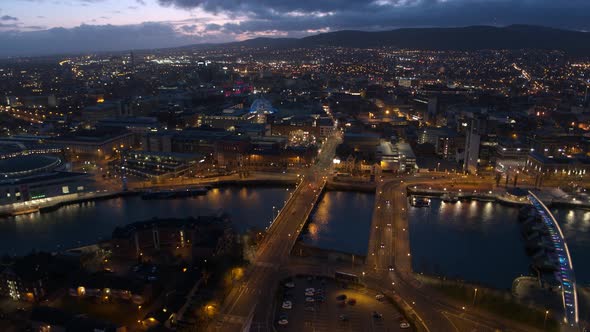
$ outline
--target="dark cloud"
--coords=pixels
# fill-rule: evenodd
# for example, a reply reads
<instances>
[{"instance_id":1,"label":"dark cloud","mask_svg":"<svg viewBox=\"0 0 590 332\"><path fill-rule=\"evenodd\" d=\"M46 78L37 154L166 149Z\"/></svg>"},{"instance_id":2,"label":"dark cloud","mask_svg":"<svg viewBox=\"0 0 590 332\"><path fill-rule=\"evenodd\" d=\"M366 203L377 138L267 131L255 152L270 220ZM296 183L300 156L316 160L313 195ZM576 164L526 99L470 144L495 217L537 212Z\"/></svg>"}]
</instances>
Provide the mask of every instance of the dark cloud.
<instances>
[{"instance_id":1,"label":"dark cloud","mask_svg":"<svg viewBox=\"0 0 590 332\"><path fill-rule=\"evenodd\" d=\"M323 29L337 30L342 29L361 29L370 30L403 27L486 25L530 24L584 30L590 30L590 0L570 0L566 1L544 0L374 0L367 1L355 0L261 0L254 1L236 0L157 0L160 5L187 9L198 8L214 13L222 13L235 17L247 15L248 19L236 24L229 24L225 26L226 31L241 33L273 30L300 33L308 30Z\"/></svg>"},{"instance_id":2,"label":"dark cloud","mask_svg":"<svg viewBox=\"0 0 590 332\"><path fill-rule=\"evenodd\" d=\"M113 51L135 49L145 49L161 47L172 47L202 42L202 38L180 34L170 24L156 23L145 23L137 25L116 26L110 25L82 25L73 29L55 28L47 30L22 32L18 31L0 32L0 57L10 56L78 53L85 53L101 51Z\"/></svg>"},{"instance_id":3,"label":"dark cloud","mask_svg":"<svg viewBox=\"0 0 590 332\"><path fill-rule=\"evenodd\" d=\"M18 21L18 18L14 17L15 16L4 15L2 16L0 16L0 20L3 21Z\"/></svg>"}]
</instances>

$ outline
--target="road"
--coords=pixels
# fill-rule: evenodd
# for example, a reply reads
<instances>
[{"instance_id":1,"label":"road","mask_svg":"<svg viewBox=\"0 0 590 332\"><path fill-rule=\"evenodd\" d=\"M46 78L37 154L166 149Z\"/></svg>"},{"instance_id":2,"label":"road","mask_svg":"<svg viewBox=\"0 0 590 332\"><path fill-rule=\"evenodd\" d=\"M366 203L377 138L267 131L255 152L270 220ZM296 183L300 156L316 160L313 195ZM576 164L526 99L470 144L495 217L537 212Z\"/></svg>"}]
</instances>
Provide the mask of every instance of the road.
<instances>
[{"instance_id":1,"label":"road","mask_svg":"<svg viewBox=\"0 0 590 332\"><path fill-rule=\"evenodd\" d=\"M423 183L444 185L456 183L457 179L446 177L435 179L430 175L417 175L401 179L381 182L377 189L377 197L369 245L369 253L367 258L365 282L372 287L379 287L386 291L391 291L401 297L419 321L423 322L422 331L470 331L474 329L478 331L493 331L497 329L504 331L531 331L531 329L512 322L501 319L475 308L464 307L445 298L422 284L413 277L412 264L409 235L409 225L407 215L407 186ZM470 187L485 190L490 189L490 182L473 177L462 181L471 182Z\"/></svg>"},{"instance_id":2,"label":"road","mask_svg":"<svg viewBox=\"0 0 590 332\"><path fill-rule=\"evenodd\" d=\"M208 326L211 331L241 331L251 318L253 330L267 331L272 328L268 325L272 311L271 307L279 277L279 270L281 266L286 265L291 250L297 238L317 200L331 170L332 162L336 147L340 140L340 136L336 135L327 140L317 158L317 163L302 175L302 179L292 196L268 230L266 240L260 245L253 263L246 275L245 281L241 284L234 287L224 302L217 320Z\"/></svg>"}]
</instances>

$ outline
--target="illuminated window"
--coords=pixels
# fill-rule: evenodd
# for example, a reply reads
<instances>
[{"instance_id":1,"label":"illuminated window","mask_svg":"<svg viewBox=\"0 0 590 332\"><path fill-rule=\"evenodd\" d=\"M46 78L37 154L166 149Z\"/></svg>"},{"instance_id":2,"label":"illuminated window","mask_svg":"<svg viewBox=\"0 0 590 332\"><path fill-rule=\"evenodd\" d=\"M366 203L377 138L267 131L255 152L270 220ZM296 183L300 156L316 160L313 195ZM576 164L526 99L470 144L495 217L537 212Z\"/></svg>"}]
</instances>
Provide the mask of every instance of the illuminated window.
<instances>
[{"instance_id":1,"label":"illuminated window","mask_svg":"<svg viewBox=\"0 0 590 332\"><path fill-rule=\"evenodd\" d=\"M67 186L63 186L62 189L62 193L64 194L68 194L69 192L69 187Z\"/></svg>"}]
</instances>

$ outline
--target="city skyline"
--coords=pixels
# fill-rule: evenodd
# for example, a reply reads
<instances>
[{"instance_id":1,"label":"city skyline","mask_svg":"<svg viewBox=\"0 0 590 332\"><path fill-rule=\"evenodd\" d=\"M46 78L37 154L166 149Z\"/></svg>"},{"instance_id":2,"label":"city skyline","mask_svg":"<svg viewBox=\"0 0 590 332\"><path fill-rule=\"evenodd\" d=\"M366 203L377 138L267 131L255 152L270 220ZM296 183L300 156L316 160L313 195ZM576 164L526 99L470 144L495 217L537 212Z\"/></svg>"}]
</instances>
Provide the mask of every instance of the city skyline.
<instances>
[{"instance_id":1,"label":"city skyline","mask_svg":"<svg viewBox=\"0 0 590 332\"><path fill-rule=\"evenodd\" d=\"M319 33L351 29L358 30L375 31L409 27L450 27L480 25L503 26L514 24L539 25L587 32L590 28L588 17L590 2L577 0L557 4L551 1L523 1L487 0L475 1L453 0L446 1L438 0L378 0L360 4L356 1L267 1L249 2L233 1L143 0L116 1L112 0L82 0L60 1L30 0L9 1L4 2L0 8L0 41L4 46L0 56L23 56L56 54L51 45L70 45L62 47L64 53L125 50L170 47L204 43L219 43L243 40L258 37L301 37Z\"/></svg>"}]
</instances>

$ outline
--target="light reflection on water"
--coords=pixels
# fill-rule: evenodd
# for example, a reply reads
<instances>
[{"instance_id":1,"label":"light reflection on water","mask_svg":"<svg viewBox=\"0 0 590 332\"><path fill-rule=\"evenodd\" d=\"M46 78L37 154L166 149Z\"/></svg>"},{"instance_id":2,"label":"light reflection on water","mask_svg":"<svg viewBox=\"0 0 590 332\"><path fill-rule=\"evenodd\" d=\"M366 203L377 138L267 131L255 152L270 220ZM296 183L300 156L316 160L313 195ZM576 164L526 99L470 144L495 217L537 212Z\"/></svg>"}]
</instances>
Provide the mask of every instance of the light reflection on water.
<instances>
[{"instance_id":1,"label":"light reflection on water","mask_svg":"<svg viewBox=\"0 0 590 332\"><path fill-rule=\"evenodd\" d=\"M565 208L553 208L551 211L561 227L568 245L572 258L572 262L578 284L586 285L590 285L590 211L582 210L576 210Z\"/></svg>"},{"instance_id":2,"label":"light reflection on water","mask_svg":"<svg viewBox=\"0 0 590 332\"><path fill-rule=\"evenodd\" d=\"M431 207L421 208L410 207L408 211L410 226L410 242L413 259L413 267L415 271L455 278L503 289L510 288L514 278L528 273L529 260L525 253L517 221L518 209L489 202L467 201L454 203L445 203L438 199L433 199Z\"/></svg>"},{"instance_id":3,"label":"light reflection on water","mask_svg":"<svg viewBox=\"0 0 590 332\"><path fill-rule=\"evenodd\" d=\"M24 254L34 249L50 251L93 243L102 239L108 239L115 227L138 221L146 220L156 217L185 217L218 212L221 209L230 214L238 231L242 232L252 226L264 229L272 218L272 206L281 207L288 194L285 187L277 188L260 187L256 188L229 187L220 189L214 188L206 195L193 198L166 200L143 200L139 197L127 197L76 205L66 206L50 213L23 215L8 219L0 219L0 254Z\"/></svg>"},{"instance_id":4,"label":"light reflection on water","mask_svg":"<svg viewBox=\"0 0 590 332\"><path fill-rule=\"evenodd\" d=\"M513 278L522 274L528 274L529 259L524 252L524 245L517 220L518 208L505 206L496 203L475 201L451 203L447 203L434 199L430 208L409 208L411 246L413 258L413 266L416 271L447 276L485 284L499 288L509 288ZM551 210L562 227L570 250L578 282L582 284L590 284L590 248L590 211L559 208Z\"/></svg>"},{"instance_id":5,"label":"light reflection on water","mask_svg":"<svg viewBox=\"0 0 590 332\"><path fill-rule=\"evenodd\" d=\"M368 247L369 234L374 203L374 194L338 191L328 191L323 196L314 213L311 217L307 232L302 235L303 242L310 245L324 249L335 250L362 255L366 255Z\"/></svg>"}]
</instances>

